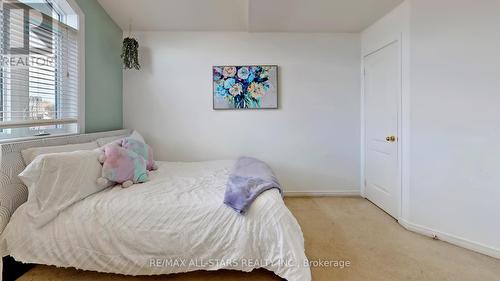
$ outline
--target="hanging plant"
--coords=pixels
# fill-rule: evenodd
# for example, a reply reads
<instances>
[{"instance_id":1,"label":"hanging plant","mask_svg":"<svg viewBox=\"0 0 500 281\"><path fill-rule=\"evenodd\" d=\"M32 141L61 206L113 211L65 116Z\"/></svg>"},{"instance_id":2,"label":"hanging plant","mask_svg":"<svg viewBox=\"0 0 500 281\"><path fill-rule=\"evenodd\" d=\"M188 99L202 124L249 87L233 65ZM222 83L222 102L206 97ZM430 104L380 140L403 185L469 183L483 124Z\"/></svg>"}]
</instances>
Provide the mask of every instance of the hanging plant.
<instances>
[{"instance_id":1,"label":"hanging plant","mask_svg":"<svg viewBox=\"0 0 500 281\"><path fill-rule=\"evenodd\" d=\"M125 69L134 69L139 70L141 66L140 66L138 57L138 53L139 43L134 38L128 37L123 40L122 52L121 57L123 60L123 64Z\"/></svg>"}]
</instances>

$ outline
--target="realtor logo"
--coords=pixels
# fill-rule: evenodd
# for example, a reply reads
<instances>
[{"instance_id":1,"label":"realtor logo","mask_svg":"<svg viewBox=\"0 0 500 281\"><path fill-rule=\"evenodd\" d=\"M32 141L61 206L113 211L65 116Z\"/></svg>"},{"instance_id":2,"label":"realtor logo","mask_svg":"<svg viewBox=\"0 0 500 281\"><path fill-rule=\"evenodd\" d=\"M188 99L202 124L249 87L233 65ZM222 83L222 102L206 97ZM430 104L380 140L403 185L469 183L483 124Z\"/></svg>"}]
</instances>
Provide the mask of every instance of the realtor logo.
<instances>
[{"instance_id":1,"label":"realtor logo","mask_svg":"<svg viewBox=\"0 0 500 281\"><path fill-rule=\"evenodd\" d=\"M0 0L1 15L0 19L2 28L1 36L3 37L1 49L1 66L20 67L28 67L32 65L52 65L54 60L54 42L56 42L54 24L54 19L50 16L39 11L52 12L51 6L44 1L33 1L25 4L15 0Z\"/></svg>"}]
</instances>

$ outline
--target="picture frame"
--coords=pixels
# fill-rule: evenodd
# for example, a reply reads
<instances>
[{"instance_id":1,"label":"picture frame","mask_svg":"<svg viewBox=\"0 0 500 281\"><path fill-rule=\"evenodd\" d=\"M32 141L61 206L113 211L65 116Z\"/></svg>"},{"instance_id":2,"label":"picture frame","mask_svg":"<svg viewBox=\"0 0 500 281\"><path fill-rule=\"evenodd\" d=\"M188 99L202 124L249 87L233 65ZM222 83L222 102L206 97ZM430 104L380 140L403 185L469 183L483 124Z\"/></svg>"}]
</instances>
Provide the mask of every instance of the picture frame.
<instances>
[{"instance_id":1,"label":"picture frame","mask_svg":"<svg viewBox=\"0 0 500 281\"><path fill-rule=\"evenodd\" d=\"M278 79L279 69L278 65L218 65L212 67L212 90L213 110L245 110L268 109L279 109L279 104Z\"/></svg>"}]
</instances>

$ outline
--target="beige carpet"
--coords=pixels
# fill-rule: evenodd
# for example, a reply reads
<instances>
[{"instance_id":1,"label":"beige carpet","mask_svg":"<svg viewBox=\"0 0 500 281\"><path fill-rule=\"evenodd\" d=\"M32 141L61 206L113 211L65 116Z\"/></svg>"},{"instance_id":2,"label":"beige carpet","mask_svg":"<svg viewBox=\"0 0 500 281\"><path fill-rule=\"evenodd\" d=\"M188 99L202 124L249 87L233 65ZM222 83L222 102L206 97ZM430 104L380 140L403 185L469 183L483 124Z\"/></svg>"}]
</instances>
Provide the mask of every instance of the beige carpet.
<instances>
[{"instance_id":1,"label":"beige carpet","mask_svg":"<svg viewBox=\"0 0 500 281\"><path fill-rule=\"evenodd\" d=\"M383 281L399 280L452 281L491 281L500 280L500 260L492 258L439 241L406 231L394 220L368 201L360 198L328 198L287 198L286 203L297 218L305 235L307 256L312 260L322 259L329 260L349 260L352 266L343 269L332 267L320 267L312 268L313 280L338 280ZM79 271L72 269L60 269L44 266L37 266L18 280L25 281L57 281L70 280L103 281L114 280L135 281L170 280L174 281L247 280L280 280L271 273L263 270L246 273L229 271L209 272L197 272L164 276L148 277L130 277L118 275Z\"/></svg>"}]
</instances>

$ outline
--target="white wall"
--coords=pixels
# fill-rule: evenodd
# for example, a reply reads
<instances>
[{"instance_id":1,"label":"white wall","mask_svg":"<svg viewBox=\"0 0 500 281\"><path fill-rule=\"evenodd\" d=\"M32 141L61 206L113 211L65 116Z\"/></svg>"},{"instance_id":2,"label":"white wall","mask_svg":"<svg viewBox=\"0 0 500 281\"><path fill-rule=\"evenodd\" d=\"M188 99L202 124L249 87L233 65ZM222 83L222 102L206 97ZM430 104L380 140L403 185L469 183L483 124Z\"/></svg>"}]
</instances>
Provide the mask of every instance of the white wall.
<instances>
[{"instance_id":1,"label":"white wall","mask_svg":"<svg viewBox=\"0 0 500 281\"><path fill-rule=\"evenodd\" d=\"M500 112L499 108L500 100L500 37L493 34L498 34L500 1L415 0L409 1L375 25L364 32L362 38L363 51L369 49L380 41L398 32L408 35L408 31L402 23L409 21L409 44L406 50L411 58L402 69L408 76L406 83L409 87L408 108L404 114L407 118L406 142L409 148L403 156L407 171L406 175L407 181L403 183L403 195L404 211L400 222L410 229L431 235L435 235L444 240L500 258Z\"/></svg>"},{"instance_id":2,"label":"white wall","mask_svg":"<svg viewBox=\"0 0 500 281\"><path fill-rule=\"evenodd\" d=\"M360 80L359 76L360 48L359 35L352 34L218 33L211 32L197 33L144 32L134 34L140 43L143 69L139 71L124 71L124 123L126 128L135 128L141 131L152 145L159 159L174 161L195 161L213 159L234 158L240 155L254 156L267 161L274 169L287 191L306 192L359 192L359 182ZM212 111L212 84L211 65L279 64L279 110L237 111Z\"/></svg>"},{"instance_id":3,"label":"white wall","mask_svg":"<svg viewBox=\"0 0 500 281\"><path fill-rule=\"evenodd\" d=\"M366 29L361 34L361 43L362 55L366 55L380 48L397 39L403 39L405 44L404 48L409 49L405 46L409 44L409 17L410 7L409 2L404 2L382 18Z\"/></svg>"},{"instance_id":4,"label":"white wall","mask_svg":"<svg viewBox=\"0 0 500 281\"><path fill-rule=\"evenodd\" d=\"M411 160L410 221L464 239L496 250L496 255L500 257L500 54L500 38L499 34L500 20L500 1L487 0L473 1L441 0L420 0L411 2L411 93Z\"/></svg>"}]
</instances>

